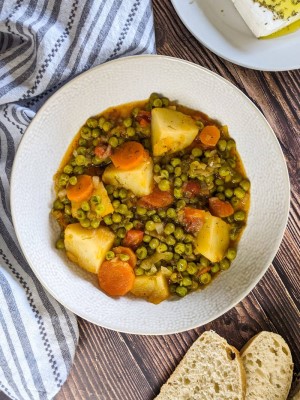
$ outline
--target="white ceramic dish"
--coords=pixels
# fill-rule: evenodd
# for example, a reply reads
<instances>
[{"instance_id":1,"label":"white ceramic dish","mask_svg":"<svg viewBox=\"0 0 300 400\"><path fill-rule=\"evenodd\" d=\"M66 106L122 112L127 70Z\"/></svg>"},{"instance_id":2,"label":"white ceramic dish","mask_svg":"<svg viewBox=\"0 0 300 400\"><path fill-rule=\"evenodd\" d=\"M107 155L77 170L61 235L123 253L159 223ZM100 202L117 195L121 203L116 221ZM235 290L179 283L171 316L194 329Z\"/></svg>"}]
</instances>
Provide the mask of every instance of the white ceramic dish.
<instances>
[{"instance_id":1,"label":"white ceramic dish","mask_svg":"<svg viewBox=\"0 0 300 400\"><path fill-rule=\"evenodd\" d=\"M119 331L140 334L169 334L186 330L205 324L223 314L246 296L263 276L277 251L286 225L289 206L289 181L285 162L278 142L265 118L245 95L221 77L197 65L178 59L161 56L138 56L113 61L87 71L67 84L53 95L40 110L28 128L18 149L13 168L11 186L11 205L13 220L19 242L30 265L45 288L60 302L76 314L98 325ZM147 98L152 91L160 92L172 99L177 99L183 104L202 111L228 125L232 136L235 138L248 175L252 183L251 206L248 225L241 240L237 257L229 270L223 273L204 290L196 292L178 300L165 301L157 306L143 300L128 297L116 298L108 297L98 289L96 278L67 261L62 252L56 250L54 245L57 235L49 215L53 199L52 179L71 140L88 117L98 113L110 106Z\"/></svg>"},{"instance_id":2,"label":"white ceramic dish","mask_svg":"<svg viewBox=\"0 0 300 400\"><path fill-rule=\"evenodd\" d=\"M276 38L265 40L257 39L252 33L245 23L240 15L235 8L231 0L218 0L214 1L200 0L171 0L177 13L185 25L193 35L204 45L212 51L225 59L242 66L258 70L277 71L291 70L300 68L300 53L299 49L300 37L300 30L290 34Z\"/></svg>"}]
</instances>

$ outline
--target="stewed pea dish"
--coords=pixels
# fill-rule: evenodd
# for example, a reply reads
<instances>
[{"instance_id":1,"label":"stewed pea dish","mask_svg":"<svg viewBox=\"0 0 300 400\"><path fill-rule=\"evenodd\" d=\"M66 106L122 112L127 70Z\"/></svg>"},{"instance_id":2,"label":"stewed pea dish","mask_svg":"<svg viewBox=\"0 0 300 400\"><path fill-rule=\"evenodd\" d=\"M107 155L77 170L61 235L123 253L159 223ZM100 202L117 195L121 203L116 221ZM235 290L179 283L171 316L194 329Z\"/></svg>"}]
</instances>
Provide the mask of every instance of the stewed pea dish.
<instances>
[{"instance_id":1,"label":"stewed pea dish","mask_svg":"<svg viewBox=\"0 0 300 400\"><path fill-rule=\"evenodd\" d=\"M250 183L247 177L234 140L229 134L228 128L200 111L190 109L154 92L147 100L116 106L88 119L75 137L54 178L56 196L52 208L52 215L58 222L61 232L56 242L56 248L66 252L67 258L92 274L96 274L100 289L106 294L112 296L129 295L145 299L155 304L174 296L183 297L206 286L218 275L229 268L236 256L238 243L246 223L250 202Z\"/></svg>"}]
</instances>

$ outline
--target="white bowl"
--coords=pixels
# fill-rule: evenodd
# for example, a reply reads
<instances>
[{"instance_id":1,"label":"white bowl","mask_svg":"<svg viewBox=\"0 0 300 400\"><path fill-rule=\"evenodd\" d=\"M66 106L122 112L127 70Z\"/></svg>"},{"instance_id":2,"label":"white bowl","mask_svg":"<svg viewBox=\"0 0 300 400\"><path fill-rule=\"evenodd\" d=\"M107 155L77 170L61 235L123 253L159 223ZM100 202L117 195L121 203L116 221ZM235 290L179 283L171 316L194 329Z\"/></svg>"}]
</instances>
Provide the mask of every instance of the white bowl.
<instances>
[{"instance_id":1,"label":"white bowl","mask_svg":"<svg viewBox=\"0 0 300 400\"><path fill-rule=\"evenodd\" d=\"M254 287L266 271L276 253L283 235L287 220L289 205L289 180L285 162L278 142L269 124L250 100L233 85L217 75L201 67L183 60L161 56L139 56L116 60L89 70L68 83L54 94L40 110L28 128L20 145L14 162L11 185L11 205L13 220L18 239L27 260L38 278L48 291L61 303L76 314L98 325L123 332L141 334L169 334L187 330L207 323L223 314L244 298ZM247 225L239 245L237 257L228 271L222 273L206 288L177 300L168 300L156 305L131 297L112 298L100 291L95 277L69 262L62 252L56 250L54 245L57 233L49 215L54 197L53 188L53 177L69 144L87 118L102 111L111 106L147 98L151 92L158 92L187 106L201 111L229 126L230 135L236 140L238 149L251 182L251 206Z\"/></svg>"}]
</instances>

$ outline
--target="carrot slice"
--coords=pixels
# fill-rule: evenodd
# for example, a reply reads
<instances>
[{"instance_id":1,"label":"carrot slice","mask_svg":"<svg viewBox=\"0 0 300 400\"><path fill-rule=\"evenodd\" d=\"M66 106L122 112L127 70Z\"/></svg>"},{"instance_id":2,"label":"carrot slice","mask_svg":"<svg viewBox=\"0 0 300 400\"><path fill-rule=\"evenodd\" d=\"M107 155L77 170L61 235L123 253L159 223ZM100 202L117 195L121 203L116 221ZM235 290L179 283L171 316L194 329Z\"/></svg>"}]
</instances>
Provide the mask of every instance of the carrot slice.
<instances>
[{"instance_id":1,"label":"carrot slice","mask_svg":"<svg viewBox=\"0 0 300 400\"><path fill-rule=\"evenodd\" d=\"M136 229L132 229L128 231L127 230L125 238L123 240L123 245L127 247L131 247L134 248L138 246L142 241L143 240L144 232L141 230Z\"/></svg>"},{"instance_id":2,"label":"carrot slice","mask_svg":"<svg viewBox=\"0 0 300 400\"><path fill-rule=\"evenodd\" d=\"M215 146L219 140L220 138L220 131L216 126L212 125L208 125L204 127L200 133L199 137L202 144L209 146Z\"/></svg>"},{"instance_id":3,"label":"carrot slice","mask_svg":"<svg viewBox=\"0 0 300 400\"><path fill-rule=\"evenodd\" d=\"M232 206L229 202L223 201L216 197L213 197L209 199L209 208L211 213L215 216L222 218L228 217L234 213L234 210Z\"/></svg>"},{"instance_id":4,"label":"carrot slice","mask_svg":"<svg viewBox=\"0 0 300 400\"><path fill-rule=\"evenodd\" d=\"M158 187L155 187L154 189L149 195L141 197L138 202L138 205L142 206L146 208L159 208L166 207L173 203L174 199L170 192L165 191L161 191Z\"/></svg>"},{"instance_id":5,"label":"carrot slice","mask_svg":"<svg viewBox=\"0 0 300 400\"><path fill-rule=\"evenodd\" d=\"M94 188L93 185L92 177L88 175L79 175L77 178L77 183L74 185L70 185L70 183L67 187L67 196L70 201L78 202L82 202L90 197L92 193Z\"/></svg>"},{"instance_id":6,"label":"carrot slice","mask_svg":"<svg viewBox=\"0 0 300 400\"><path fill-rule=\"evenodd\" d=\"M115 254L124 254L129 256L129 258L128 262L132 267L133 269L136 265L137 259L135 254L132 250L131 248L122 246L117 246L119 247L115 247L113 250Z\"/></svg>"},{"instance_id":7,"label":"carrot slice","mask_svg":"<svg viewBox=\"0 0 300 400\"><path fill-rule=\"evenodd\" d=\"M148 154L142 145L143 144L133 141L128 141L121 145L122 146L117 147L113 154L110 156L114 166L120 169L124 170L128 170L132 169L136 167L140 164L147 158L148 158Z\"/></svg>"},{"instance_id":8,"label":"carrot slice","mask_svg":"<svg viewBox=\"0 0 300 400\"><path fill-rule=\"evenodd\" d=\"M124 295L129 292L132 288L135 280L135 275L133 269L129 263L118 260L114 261L107 261L103 262L101 266L99 271L98 278L100 288L104 291L109 295L114 296L120 296Z\"/></svg>"}]
</instances>

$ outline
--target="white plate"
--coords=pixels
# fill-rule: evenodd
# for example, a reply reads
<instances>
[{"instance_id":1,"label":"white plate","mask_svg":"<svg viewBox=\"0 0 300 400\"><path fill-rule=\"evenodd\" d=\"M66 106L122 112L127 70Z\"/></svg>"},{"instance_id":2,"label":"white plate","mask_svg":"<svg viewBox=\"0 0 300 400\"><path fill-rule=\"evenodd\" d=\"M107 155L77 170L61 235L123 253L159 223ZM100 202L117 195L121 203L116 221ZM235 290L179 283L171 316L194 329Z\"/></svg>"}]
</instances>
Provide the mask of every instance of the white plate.
<instances>
[{"instance_id":1,"label":"white plate","mask_svg":"<svg viewBox=\"0 0 300 400\"><path fill-rule=\"evenodd\" d=\"M78 315L98 325L123 332L146 334L167 334L183 331L207 323L223 314L246 296L263 276L275 255L283 235L287 219L289 204L289 182L285 162L278 142L265 118L245 95L221 77L197 65L178 59L160 56L139 56L116 60L90 70L71 81L53 95L40 110L28 128L18 149L13 168L11 186L11 205L14 224L21 247L30 265L41 282L57 300ZM147 98L152 91L160 92L172 99L177 99L183 104L202 111L228 125L232 136L235 138L248 175L252 183L252 198L248 225L241 240L237 257L229 270L223 273L204 290L196 292L176 301L169 300L155 306L143 300L126 297L117 299L109 297L98 289L96 278L67 261L62 252L56 250L54 245L57 234L49 216L53 198L52 179L71 140L88 117L100 112L110 106Z\"/></svg>"},{"instance_id":2,"label":"white plate","mask_svg":"<svg viewBox=\"0 0 300 400\"><path fill-rule=\"evenodd\" d=\"M291 70L300 68L300 30L285 36L277 38L265 40L260 40L255 37L247 26L242 18L235 8L231 0L172 0L175 9L182 21L192 34L204 45L212 51L225 59L242 66L254 69L270 71L278 71Z\"/></svg>"}]
</instances>

